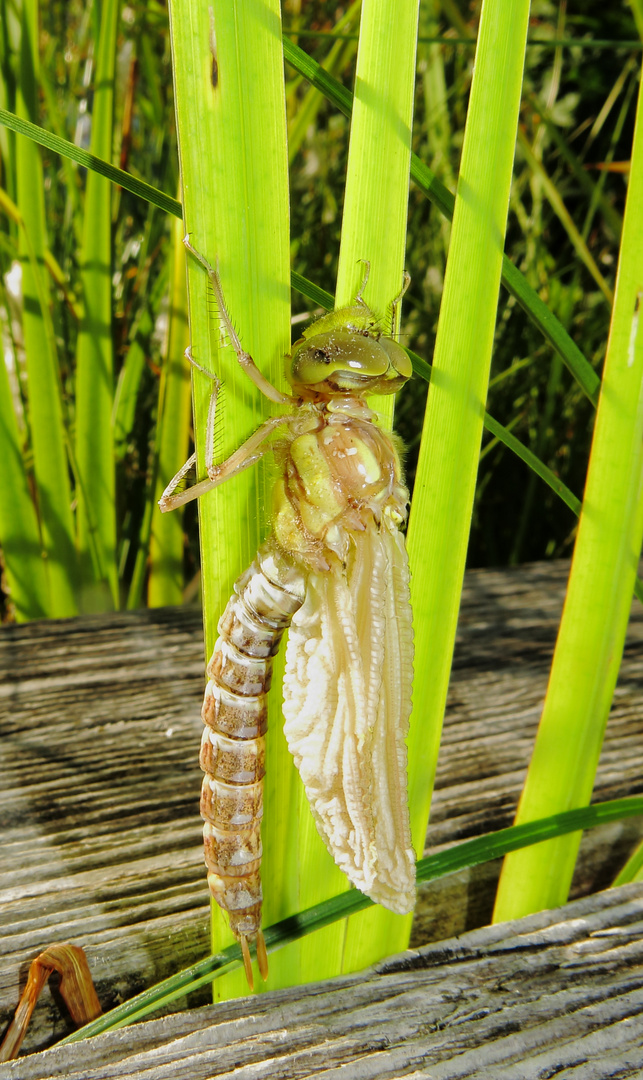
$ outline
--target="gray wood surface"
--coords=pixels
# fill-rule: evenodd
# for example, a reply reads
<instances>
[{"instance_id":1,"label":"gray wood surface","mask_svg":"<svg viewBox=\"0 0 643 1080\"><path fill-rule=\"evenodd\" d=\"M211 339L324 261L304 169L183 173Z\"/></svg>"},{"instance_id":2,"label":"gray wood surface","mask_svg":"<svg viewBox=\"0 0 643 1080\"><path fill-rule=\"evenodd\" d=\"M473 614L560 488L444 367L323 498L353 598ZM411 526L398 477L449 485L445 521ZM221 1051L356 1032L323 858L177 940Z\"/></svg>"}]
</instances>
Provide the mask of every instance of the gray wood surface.
<instances>
[{"instance_id":1,"label":"gray wood surface","mask_svg":"<svg viewBox=\"0 0 643 1080\"><path fill-rule=\"evenodd\" d=\"M162 609L0 629L0 788L0 1024L5 1025L15 1008L30 960L49 943L68 939L85 946L101 1001L106 1009L208 953L208 904L200 842L198 749L203 678L203 645L198 611ZM467 574L444 735L427 843L430 851L511 823L538 719L568 571L568 563L552 563L499 572L474 571ZM633 610L625 656L593 798L600 800L643 791L643 614L638 604ZM490 865L421 888L412 945L439 940L481 925L489 918L498 866ZM574 883L575 897L607 885L641 835L640 823L631 821L590 832L585 838ZM69 1029L53 995L46 990L23 1049L32 1052L58 1039Z\"/></svg>"},{"instance_id":2,"label":"gray wood surface","mask_svg":"<svg viewBox=\"0 0 643 1080\"><path fill-rule=\"evenodd\" d=\"M240 1080L288 1080L318 1077L328 1080L384 1080L401 1076L437 1080L528 1080L556 1076L574 1080L639 1077L643 1074L643 884L606 891L554 911L468 933L462 937L395 956L359 974L180 1013L0 1066L0 1080L40 1080L61 1076L71 1080L115 1080L126 1077L144 1080L206 1080L211 1077Z\"/></svg>"}]
</instances>

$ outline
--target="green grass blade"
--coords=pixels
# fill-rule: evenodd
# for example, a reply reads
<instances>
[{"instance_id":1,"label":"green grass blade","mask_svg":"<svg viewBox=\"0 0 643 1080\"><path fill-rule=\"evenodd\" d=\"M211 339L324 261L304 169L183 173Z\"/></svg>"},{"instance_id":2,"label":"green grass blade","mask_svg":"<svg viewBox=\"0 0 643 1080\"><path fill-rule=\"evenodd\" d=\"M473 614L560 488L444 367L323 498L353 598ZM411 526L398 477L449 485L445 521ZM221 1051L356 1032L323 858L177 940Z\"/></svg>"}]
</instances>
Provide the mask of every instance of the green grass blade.
<instances>
[{"instance_id":1,"label":"green grass blade","mask_svg":"<svg viewBox=\"0 0 643 1080\"><path fill-rule=\"evenodd\" d=\"M497 440L501 442L517 456L561 498L577 516L580 512L581 502L550 468L528 448L515 437L508 428L501 424L486 411L483 420L484 426ZM431 366L425 361L410 350L406 350L412 362L414 374L428 382L431 378Z\"/></svg>"},{"instance_id":2,"label":"green grass blade","mask_svg":"<svg viewBox=\"0 0 643 1080\"><path fill-rule=\"evenodd\" d=\"M72 161L67 155L63 155L61 164L65 182L66 194L69 201L69 211L76 244L79 249L82 242L82 206L78 170L74 169ZM40 89L44 99L47 119L54 129L54 134L63 139L64 123L67 118L60 110L54 87L46 67L41 65L39 76Z\"/></svg>"},{"instance_id":3,"label":"green grass blade","mask_svg":"<svg viewBox=\"0 0 643 1080\"><path fill-rule=\"evenodd\" d=\"M0 108L0 124L69 159L156 206L160 209L175 216L182 217L181 204L175 199L129 173L113 165L96 153L87 151L49 131L6 110ZM111 152L111 147L104 151Z\"/></svg>"},{"instance_id":4,"label":"green grass blade","mask_svg":"<svg viewBox=\"0 0 643 1080\"><path fill-rule=\"evenodd\" d=\"M559 192L542 163L537 158L523 132L519 130L518 137L522 153L532 173L538 177L548 200L551 206L566 232L580 260L585 266L601 291L607 302L611 305L613 298L612 291L605 280L562 199Z\"/></svg>"},{"instance_id":5,"label":"green grass blade","mask_svg":"<svg viewBox=\"0 0 643 1080\"><path fill-rule=\"evenodd\" d=\"M135 328L119 375L113 404L114 454L117 461L121 461L127 451L132 432L140 384L146 361L145 344L148 340L153 328L151 311L147 307L142 310L139 321Z\"/></svg>"},{"instance_id":6,"label":"green grass blade","mask_svg":"<svg viewBox=\"0 0 643 1080\"><path fill-rule=\"evenodd\" d=\"M336 308L352 303L364 276L363 260L370 261L370 272L363 300L383 318L403 285L418 14L418 0L364 0L362 10L339 261L336 297ZM303 980L324 978L339 970L353 971L407 944L411 917L400 918L379 906L353 920L345 927L336 926L308 941L304 947L301 974ZM302 907L315 903L345 889L345 878L335 866L319 836L307 806L302 798L301 860L306 869L300 896ZM372 407L392 415L391 397L370 402ZM389 28L395 23L396 31L392 36Z\"/></svg>"},{"instance_id":7,"label":"green grass blade","mask_svg":"<svg viewBox=\"0 0 643 1080\"><path fill-rule=\"evenodd\" d=\"M409 751L413 837L418 848L423 844L451 665L473 503L492 350L521 88L529 6L527 0L514 3L510 10L499 0L487 0L482 12L448 260L408 535L414 620L417 631L413 713L421 709L421 720L412 725Z\"/></svg>"},{"instance_id":8,"label":"green grass blade","mask_svg":"<svg viewBox=\"0 0 643 1080\"><path fill-rule=\"evenodd\" d=\"M454 190L456 183L451 161L453 132L449 110L449 96L452 90L447 90L446 51L439 43L422 43L422 37L437 37L442 13L439 0L430 0L420 7L420 29L418 51L418 69L421 76L424 99L424 125L429 159L439 166L442 177L447 186ZM438 242L442 242L445 259L447 254L450 231L448 222L442 221Z\"/></svg>"},{"instance_id":9,"label":"green grass blade","mask_svg":"<svg viewBox=\"0 0 643 1080\"><path fill-rule=\"evenodd\" d=\"M538 843L546 838L643 815L643 797L612 801L560 814L521 826L514 826L455 845L446 851L420 860L417 865L417 882L431 881L492 860L528 844ZM231 947L180 972L124 1003L61 1040L57 1046L73 1043L134 1022L218 977L233 964L239 966L241 962L238 946ZM370 899L353 889L266 930L266 939L270 949L279 948L302 935L317 932L327 924L373 905Z\"/></svg>"},{"instance_id":10,"label":"green grass blade","mask_svg":"<svg viewBox=\"0 0 643 1080\"><path fill-rule=\"evenodd\" d=\"M612 888L635 881L643 880L643 842L640 842L628 860L612 883Z\"/></svg>"},{"instance_id":11,"label":"green grass blade","mask_svg":"<svg viewBox=\"0 0 643 1080\"><path fill-rule=\"evenodd\" d=\"M582 505L581 501L543 461L511 433L509 429L501 424L486 411L484 417L484 427L527 465L534 474L545 482L555 494L559 496L576 516L580 515ZM410 350L406 350L412 362L414 374L430 382L431 366L425 361ZM634 594L643 604L643 579L636 577L634 585Z\"/></svg>"},{"instance_id":12,"label":"green grass blade","mask_svg":"<svg viewBox=\"0 0 643 1080\"><path fill-rule=\"evenodd\" d=\"M514 297L530 319L560 356L563 362L589 399L596 405L600 383L600 379L581 351L560 322L529 284L524 276L504 253L502 263L502 283L509 293ZM411 176L423 192L450 220L453 216L454 197L439 181L426 165L413 154L411 165Z\"/></svg>"},{"instance_id":13,"label":"green grass blade","mask_svg":"<svg viewBox=\"0 0 643 1080\"><path fill-rule=\"evenodd\" d=\"M315 284L295 271L291 271L291 285L293 289L301 293L315 305L323 308L328 311L333 310L335 304L335 300L333 295Z\"/></svg>"},{"instance_id":14,"label":"green grass blade","mask_svg":"<svg viewBox=\"0 0 643 1080\"><path fill-rule=\"evenodd\" d=\"M564 501L577 517L581 508L581 502L556 474L550 469L527 447L516 438L511 432L492 417L489 413L485 412L484 417L484 427L513 452Z\"/></svg>"},{"instance_id":15,"label":"green grass blade","mask_svg":"<svg viewBox=\"0 0 643 1080\"><path fill-rule=\"evenodd\" d=\"M352 114L353 94L341 84L315 60L287 38L283 38L283 45L284 56L287 62L314 86L322 92L326 98L348 117Z\"/></svg>"},{"instance_id":16,"label":"green grass blade","mask_svg":"<svg viewBox=\"0 0 643 1080\"><path fill-rule=\"evenodd\" d=\"M175 88L185 222L194 246L213 263L218 260L225 298L244 345L270 380L283 385L283 357L290 347L290 292L288 187L283 62L278 1L244 0L235 3L219 0L210 8L197 0L175 0L170 9ZM199 500L206 649L209 659L217 636L216 626L236 577L248 566L268 528L270 496L264 470L254 467ZM267 751L271 765L266 782L263 838L266 921L275 921L299 907L296 827L293 806L298 779L282 733L278 674L275 670ZM193 358L225 380L223 422L217 425L217 460L221 460L254 431L271 409L242 372L230 347L217 349L217 322L203 269L190 258L188 283ZM197 371L193 375L195 430L200 476L204 474L204 437L210 381ZM297 980L297 958L285 955L271 967L270 987ZM213 913L214 951L232 939L224 917L218 909ZM245 990L237 974L216 990L227 997ZM218 78L213 86L212 34L216 41Z\"/></svg>"},{"instance_id":17,"label":"green grass blade","mask_svg":"<svg viewBox=\"0 0 643 1080\"><path fill-rule=\"evenodd\" d=\"M3 358L0 364L0 460L3 464L0 470L0 540L9 595L18 622L46 617L50 612L49 585L45 571L38 520L29 489L6 364Z\"/></svg>"},{"instance_id":18,"label":"green grass blade","mask_svg":"<svg viewBox=\"0 0 643 1080\"><path fill-rule=\"evenodd\" d=\"M599 207L606 222L610 225L612 219L610 215L605 213L603 208L607 201L603 193L609 175L610 167L614 160L615 153L622 136L623 128L631 113L631 103L637 88L638 80L638 61L632 56L623 69L621 77L627 84L619 112L609 134L609 144L602 163L598 180L595 185L586 212L582 230L583 239L587 239L593 227L596 212ZM615 237L620 241L620 231L615 233Z\"/></svg>"},{"instance_id":19,"label":"green grass blade","mask_svg":"<svg viewBox=\"0 0 643 1080\"><path fill-rule=\"evenodd\" d=\"M119 606L118 578L116 553L115 485L112 412L114 395L113 376L112 313L111 188L109 181L94 171L87 176L82 252L80 261L84 313L77 344L75 457L81 481L78 514L78 542L82 581L82 606L85 611ZM109 157L112 151L116 39L119 5L117 0L106 0L101 9L100 36L97 49L96 76L91 141L94 156ZM92 556L93 548L99 553L98 574Z\"/></svg>"},{"instance_id":20,"label":"green grass blade","mask_svg":"<svg viewBox=\"0 0 643 1080\"><path fill-rule=\"evenodd\" d=\"M153 515L158 508L153 498L156 488L154 471L147 476L143 515L138 534L134 567L125 605L127 610L135 610L142 607L147 573Z\"/></svg>"},{"instance_id":21,"label":"green grass blade","mask_svg":"<svg viewBox=\"0 0 643 1080\"><path fill-rule=\"evenodd\" d=\"M637 30L642 41L643 41L643 0L630 0L630 5Z\"/></svg>"},{"instance_id":22,"label":"green grass blade","mask_svg":"<svg viewBox=\"0 0 643 1080\"><path fill-rule=\"evenodd\" d=\"M639 97L613 314L583 504L566 598L543 712L516 823L589 802L623 648L633 588L643 535L643 331L639 323L643 296L643 111ZM494 918L499 921L563 902L569 889L580 837L572 835L507 859L501 877Z\"/></svg>"},{"instance_id":23,"label":"green grass blade","mask_svg":"<svg viewBox=\"0 0 643 1080\"><path fill-rule=\"evenodd\" d=\"M191 419L190 373L184 353L189 342L186 271L186 253L182 240L182 222L172 222L172 244L169 256L171 263L170 309L167 348L160 380L157 431L157 477L154 503L158 502L167 483L176 473L189 455L189 442ZM153 513L147 603L152 607L183 603L183 562L184 540L181 512L162 514L155 504Z\"/></svg>"},{"instance_id":24,"label":"green grass blade","mask_svg":"<svg viewBox=\"0 0 643 1080\"><path fill-rule=\"evenodd\" d=\"M392 0L363 0L351 125L351 131L336 294L336 308L352 303L364 276L363 260L370 260L370 272L363 299L379 315L384 316L393 298L399 294L403 279L404 265L417 37L418 3L414 0L396 3ZM389 31L395 23L395 35Z\"/></svg>"},{"instance_id":25,"label":"green grass blade","mask_svg":"<svg viewBox=\"0 0 643 1080\"><path fill-rule=\"evenodd\" d=\"M571 171L577 184L583 192L591 204L600 207L601 214L608 227L618 241L622 230L622 217L602 191L592 179L577 156L570 147L567 140L561 132L559 128L545 113L542 118L548 133L561 157L565 160ZM534 109L538 107L535 98L529 98L530 104Z\"/></svg>"},{"instance_id":26,"label":"green grass blade","mask_svg":"<svg viewBox=\"0 0 643 1080\"><path fill-rule=\"evenodd\" d=\"M49 601L47 613L50 617L70 616L78 613L76 590L78 582L68 465L65 447L66 437L55 339L50 314L49 276L45 267L46 235L43 174L39 151L33 142L19 137L16 148L18 203L23 227L20 231L20 249L22 266L23 330L28 378L28 408L40 528L49 584ZM20 71L17 99L17 111L25 116L35 116L37 108L38 36L38 0L24 0L22 8Z\"/></svg>"},{"instance_id":27,"label":"green grass blade","mask_svg":"<svg viewBox=\"0 0 643 1080\"><path fill-rule=\"evenodd\" d=\"M294 161L308 130L315 122L319 111L324 101L324 97L316 87L310 86L299 106L295 115L289 125L288 142L289 164ZM343 71L351 62L356 50L357 41L346 42L340 39L333 44L324 62L324 69L330 74ZM344 32L357 22L362 0L354 0L347 11L335 25L334 33Z\"/></svg>"},{"instance_id":28,"label":"green grass blade","mask_svg":"<svg viewBox=\"0 0 643 1080\"><path fill-rule=\"evenodd\" d=\"M564 363L590 401L596 406L600 384L600 378L559 321L528 283L523 275L504 254L502 266L502 283L508 291L517 301L528 316L540 330L545 338L560 356Z\"/></svg>"}]
</instances>

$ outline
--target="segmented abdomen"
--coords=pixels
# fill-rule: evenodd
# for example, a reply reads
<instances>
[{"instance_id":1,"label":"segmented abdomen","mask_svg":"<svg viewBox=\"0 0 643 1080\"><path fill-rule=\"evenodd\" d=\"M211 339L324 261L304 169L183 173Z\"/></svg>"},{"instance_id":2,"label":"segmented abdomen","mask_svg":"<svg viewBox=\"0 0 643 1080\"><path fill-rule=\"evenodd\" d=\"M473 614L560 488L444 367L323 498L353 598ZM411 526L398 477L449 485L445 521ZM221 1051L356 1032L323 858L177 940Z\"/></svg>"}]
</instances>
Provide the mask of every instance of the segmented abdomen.
<instances>
[{"instance_id":1,"label":"segmented abdomen","mask_svg":"<svg viewBox=\"0 0 643 1080\"><path fill-rule=\"evenodd\" d=\"M201 797L201 815L204 820L204 847L210 890L217 903L228 913L231 928L242 947L247 974L250 966L247 942L256 940L260 968L264 975L265 953L261 931L261 828L267 709L266 696L270 687L273 657L277 653L282 636L304 601L305 583L302 573L268 541L259 551L252 565L235 583L234 592L218 624L219 636L207 668L209 678L201 714L205 725L199 762L205 774Z\"/></svg>"}]
</instances>

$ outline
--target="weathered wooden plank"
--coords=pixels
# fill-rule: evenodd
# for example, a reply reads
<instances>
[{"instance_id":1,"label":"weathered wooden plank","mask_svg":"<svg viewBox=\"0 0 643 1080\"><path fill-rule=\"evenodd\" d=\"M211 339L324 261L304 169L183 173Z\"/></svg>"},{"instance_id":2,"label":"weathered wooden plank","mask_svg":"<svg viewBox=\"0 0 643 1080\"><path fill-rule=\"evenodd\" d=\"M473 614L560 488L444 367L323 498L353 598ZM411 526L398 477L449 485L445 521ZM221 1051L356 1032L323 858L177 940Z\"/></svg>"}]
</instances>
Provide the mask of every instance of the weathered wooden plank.
<instances>
[{"instance_id":1,"label":"weathered wooden plank","mask_svg":"<svg viewBox=\"0 0 643 1080\"><path fill-rule=\"evenodd\" d=\"M43 1080L64 1075L69 1080L116 1080L120 1077L165 1080L179 1076L184 1080L245 1080L310 1078L376 1080L405 1076L437 1079L515 1080L557 1075L576 1080L636 1077L643 1071L643 884L634 884L586 898L554 911L468 933L461 937L395 956L360 974L184 1012L0 1066L0 1080Z\"/></svg>"},{"instance_id":2,"label":"weathered wooden plank","mask_svg":"<svg viewBox=\"0 0 643 1080\"><path fill-rule=\"evenodd\" d=\"M49 943L69 939L87 947L96 984L104 1007L126 998L207 953L209 905L203 885L198 803L200 776L196 754L202 726L199 715L203 681L203 650L199 612L176 610L40 623L4 628L0 636L0 721L3 751L0 767L0 818L4 852L0 869L0 1009L3 1022L15 1006L30 959ZM24 1049L60 1037L68 1028L56 1002L47 990Z\"/></svg>"},{"instance_id":3,"label":"weathered wooden plank","mask_svg":"<svg viewBox=\"0 0 643 1080\"><path fill-rule=\"evenodd\" d=\"M31 958L53 941L70 940L85 946L104 1008L204 956L208 949L208 903L200 842L198 749L203 678L203 651L199 612L169 609L1 628L0 635L0 835L0 1024L10 1019ZM428 838L431 850L511 823L543 698L568 567L554 563L500 572L474 571L467 575L442 749ZM643 789L643 649L643 618L638 606L633 609L625 658L600 766L595 799L638 793ZM498 868L492 864L421 888L412 944L437 940L483 924L489 916ZM636 821L592 831L585 839L574 884L575 895L607 885L641 833ZM34 1050L59 1038L69 1029L50 993L46 991L24 1050Z\"/></svg>"}]
</instances>

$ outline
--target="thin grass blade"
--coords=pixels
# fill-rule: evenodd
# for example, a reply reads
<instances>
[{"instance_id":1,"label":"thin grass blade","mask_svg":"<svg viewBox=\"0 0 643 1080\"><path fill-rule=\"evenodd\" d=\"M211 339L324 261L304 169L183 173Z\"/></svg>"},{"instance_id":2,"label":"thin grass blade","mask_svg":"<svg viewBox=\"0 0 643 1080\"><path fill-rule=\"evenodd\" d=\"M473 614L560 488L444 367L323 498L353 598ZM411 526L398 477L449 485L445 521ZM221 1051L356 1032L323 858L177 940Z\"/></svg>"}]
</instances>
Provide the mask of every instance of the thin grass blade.
<instances>
[{"instance_id":1,"label":"thin grass blade","mask_svg":"<svg viewBox=\"0 0 643 1080\"><path fill-rule=\"evenodd\" d=\"M338 307L352 302L364 276L364 259L371 263L363 300L385 321L391 317L393 300L401 293L404 277L419 6L416 0L364 1L361 20L338 272L336 302ZM398 916L377 905L347 922L341 970L353 971L407 945L413 916ZM394 398L372 398L368 403L391 425L394 406ZM399 309L395 331L399 330Z\"/></svg>"},{"instance_id":2,"label":"thin grass blade","mask_svg":"<svg viewBox=\"0 0 643 1080\"><path fill-rule=\"evenodd\" d=\"M288 188L284 82L278 2L217 0L211 7L202 0L175 0L170 9L175 88L185 220L193 245L212 263L218 263L226 302L245 349L252 353L261 370L274 383L283 385L283 357L290 347L290 293ZM270 488L262 468L252 468L208 494L199 505L205 635L208 659L217 636L217 624L236 578L249 565L269 526ZM271 764L265 790L263 863L266 920L270 922L294 911L299 907L299 873L294 805L297 777L282 732L278 670L274 672L267 754ZM255 430L271 409L239 367L231 347L219 348L218 322L204 270L192 259L188 261L188 286L193 358L225 381L223 423L217 424L217 460L222 460ZM206 417L211 384L198 370L193 375L194 423L199 476L204 475ZM287 956L271 966L270 987L297 981L297 957ZM218 908L213 913L213 950L232 940L225 918ZM237 974L217 988L218 995L231 997L246 990Z\"/></svg>"},{"instance_id":3,"label":"thin grass blade","mask_svg":"<svg viewBox=\"0 0 643 1080\"><path fill-rule=\"evenodd\" d=\"M314 86L310 86L299 106L295 115L289 124L288 141L289 163L294 161L310 127L314 124L325 97ZM324 61L324 70L333 75L344 70L351 63L357 48L357 41L345 41L341 39L334 43ZM345 14L339 19L334 28L334 33L341 34L349 32L352 26L358 22L362 0L354 0Z\"/></svg>"},{"instance_id":4,"label":"thin grass blade","mask_svg":"<svg viewBox=\"0 0 643 1080\"><path fill-rule=\"evenodd\" d=\"M97 154L87 151L73 143L51 132L4 109L0 109L0 124L15 132L22 134L43 146L110 180L113 184L117 185L158 207L168 213L181 217L182 212L180 203L175 199L128 172L115 166Z\"/></svg>"},{"instance_id":5,"label":"thin grass blade","mask_svg":"<svg viewBox=\"0 0 643 1080\"><path fill-rule=\"evenodd\" d=\"M520 823L589 802L603 737L620 664L643 535L643 333L640 316L643 300L643 109L639 98L613 313L583 503L565 603L542 717L516 820ZM567 896L581 836L570 836L505 860L493 919L499 921L563 902Z\"/></svg>"},{"instance_id":6,"label":"thin grass blade","mask_svg":"<svg viewBox=\"0 0 643 1080\"><path fill-rule=\"evenodd\" d=\"M156 505L169 479L174 476L188 456L191 421L191 389L189 368L184 354L189 342L187 299L186 251L182 241L183 223L175 219L172 223L172 245L169 253L170 269L170 303L167 348L160 380L157 431L157 474L150 548L150 566L147 600L150 607L182 604L184 586L183 575L184 535L181 513L162 514Z\"/></svg>"},{"instance_id":7,"label":"thin grass blade","mask_svg":"<svg viewBox=\"0 0 643 1080\"><path fill-rule=\"evenodd\" d=\"M364 259L371 263L363 300L384 320L394 298L399 294L403 282L418 11L417 0L363 1L353 109L335 307L352 304L364 277ZM332 927L302 945L301 981L326 977L339 970L353 971L405 944L411 920L394 915L379 907L346 925ZM344 890L346 880L325 850L302 794L300 798L301 830L301 861L305 868L300 895L301 906L309 906ZM391 398L368 403L392 417ZM395 36L389 33L395 22Z\"/></svg>"},{"instance_id":8,"label":"thin grass blade","mask_svg":"<svg viewBox=\"0 0 643 1080\"><path fill-rule=\"evenodd\" d=\"M144 307L132 334L129 346L119 374L113 406L114 454L117 461L121 461L127 451L133 428L137 401L142 376L145 366L146 357L144 345L152 331L152 316L148 307Z\"/></svg>"},{"instance_id":9,"label":"thin grass blade","mask_svg":"<svg viewBox=\"0 0 643 1080\"><path fill-rule=\"evenodd\" d=\"M529 7L525 0L508 7L500 0L487 0L483 6L441 310L407 542L413 571L411 583L415 625L417 630L413 713L421 709L411 728L409 748L412 825L416 846L421 849L425 834L452 657L472 511L493 342L520 99Z\"/></svg>"},{"instance_id":10,"label":"thin grass blade","mask_svg":"<svg viewBox=\"0 0 643 1080\"><path fill-rule=\"evenodd\" d=\"M420 860L417 865L417 882L434 880L500 857L506 853L553 836L561 836L580 828L584 829L643 815L643 797L611 801L564 813L522 826L514 826L458 844L441 853ZM150 988L60 1041L57 1045L64 1045L122 1027L134 1022L220 976L233 965L240 966L242 959L237 945L216 954ZM266 939L271 952L304 935L317 932L333 921L344 918L373 904L369 898L353 889L266 930Z\"/></svg>"},{"instance_id":11,"label":"thin grass blade","mask_svg":"<svg viewBox=\"0 0 643 1080\"><path fill-rule=\"evenodd\" d=\"M612 883L612 888L635 881L639 881L643 880L643 841L636 848L619 873Z\"/></svg>"},{"instance_id":12,"label":"thin grass blade","mask_svg":"<svg viewBox=\"0 0 643 1080\"><path fill-rule=\"evenodd\" d=\"M542 119L547 128L547 133L554 143L561 157L565 160L571 171L577 184L592 204L600 209L602 218L617 240L621 236L622 226L622 217L612 203L598 187L584 167L581 161L572 149L557 125L545 114ZM531 99L530 104L535 107L535 100Z\"/></svg>"},{"instance_id":13,"label":"thin grass blade","mask_svg":"<svg viewBox=\"0 0 643 1080\"><path fill-rule=\"evenodd\" d=\"M119 605L118 575L116 555L115 483L113 429L113 370L112 317L111 188L109 181L93 171L88 174L85 200L81 278L84 312L77 344L75 457L79 476L78 543L82 582L82 606L84 610L101 610ZM96 81L92 119L91 147L93 155L108 158L112 151L116 38L119 5L117 0L106 0L101 7L100 36L97 48Z\"/></svg>"},{"instance_id":14,"label":"thin grass blade","mask_svg":"<svg viewBox=\"0 0 643 1080\"><path fill-rule=\"evenodd\" d=\"M16 148L18 205L22 220L19 242L22 266L23 329L28 379L28 408L37 502L46 572L49 582L49 598L47 613L50 617L70 616L78 613L77 592L78 579L67 455L65 423L55 339L50 313L49 277L45 264L47 245L42 165L38 148L30 139L18 138ZM37 115L38 45L38 0L25 0L22 5L20 71L17 93L17 111L25 117L33 119Z\"/></svg>"},{"instance_id":15,"label":"thin grass blade","mask_svg":"<svg viewBox=\"0 0 643 1080\"><path fill-rule=\"evenodd\" d=\"M4 359L0 363L0 459L3 464L0 470L0 540L10 600L17 622L46 617L50 612L49 585L42 556L42 545L36 511L30 493L13 402L12 392Z\"/></svg>"},{"instance_id":16,"label":"thin grass blade","mask_svg":"<svg viewBox=\"0 0 643 1080\"><path fill-rule=\"evenodd\" d=\"M574 222L559 192L541 161L535 155L524 133L519 130L518 137L522 153L532 172L538 176L549 203L563 226L578 256L598 286L606 300L611 306L613 299L612 291L600 271L580 232Z\"/></svg>"}]
</instances>

